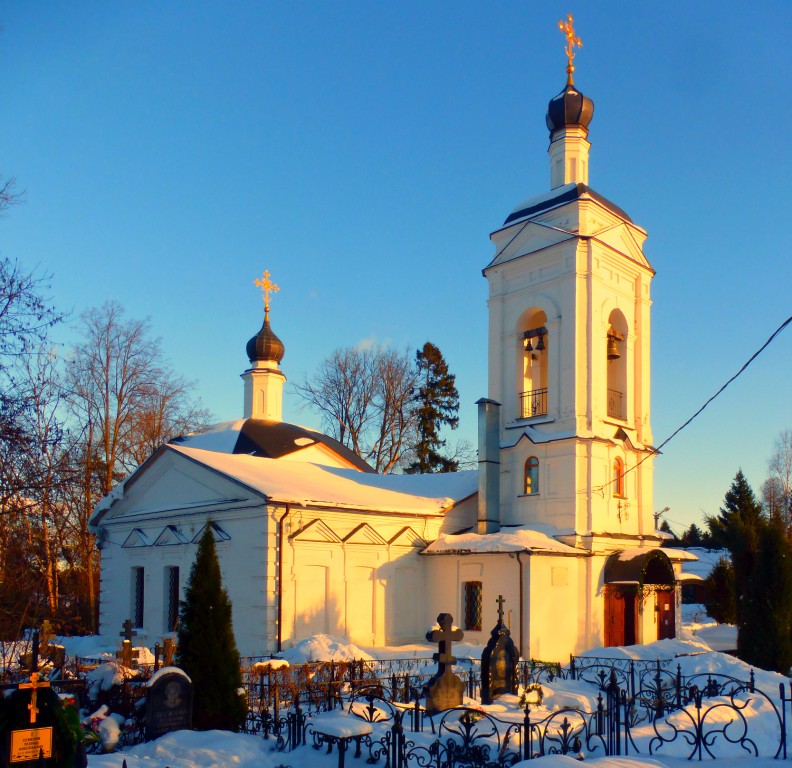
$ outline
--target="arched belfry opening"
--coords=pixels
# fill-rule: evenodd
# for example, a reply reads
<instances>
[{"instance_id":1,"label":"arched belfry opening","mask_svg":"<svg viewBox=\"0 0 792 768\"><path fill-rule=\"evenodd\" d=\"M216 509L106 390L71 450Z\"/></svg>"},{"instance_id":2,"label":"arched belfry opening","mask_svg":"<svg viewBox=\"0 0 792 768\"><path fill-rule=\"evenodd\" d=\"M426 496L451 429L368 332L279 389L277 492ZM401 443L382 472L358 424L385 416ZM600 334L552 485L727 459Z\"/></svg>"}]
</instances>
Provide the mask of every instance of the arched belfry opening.
<instances>
[{"instance_id":1,"label":"arched belfry opening","mask_svg":"<svg viewBox=\"0 0 792 768\"><path fill-rule=\"evenodd\" d=\"M518 408L517 417L523 419L546 415L548 411L548 376L551 341L547 326L547 317L544 311L535 308L525 313L518 329L518 363L517 367L518 373L517 391L518 395Z\"/></svg>"},{"instance_id":2,"label":"arched belfry opening","mask_svg":"<svg viewBox=\"0 0 792 768\"><path fill-rule=\"evenodd\" d=\"M627 419L627 382L628 360L627 341L628 329L626 319L620 310L615 309L609 314L606 336L607 395L607 417L623 420Z\"/></svg>"}]
</instances>

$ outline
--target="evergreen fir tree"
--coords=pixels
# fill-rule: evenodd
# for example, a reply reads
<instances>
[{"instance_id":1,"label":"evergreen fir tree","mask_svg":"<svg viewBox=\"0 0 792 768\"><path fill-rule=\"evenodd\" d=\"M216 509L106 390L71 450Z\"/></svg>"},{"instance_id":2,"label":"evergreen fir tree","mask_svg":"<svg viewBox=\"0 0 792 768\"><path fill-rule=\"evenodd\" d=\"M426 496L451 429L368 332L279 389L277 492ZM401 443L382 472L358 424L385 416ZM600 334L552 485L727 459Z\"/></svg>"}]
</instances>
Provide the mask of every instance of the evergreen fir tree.
<instances>
[{"instance_id":1,"label":"evergreen fir tree","mask_svg":"<svg viewBox=\"0 0 792 768\"><path fill-rule=\"evenodd\" d=\"M724 547L730 551L734 575L734 584L736 603L736 621L738 629L737 655L745 661L752 653L754 624L751 582L753 578L759 545L760 532L765 522L761 506L740 469L724 499L724 504L717 517L706 518L715 547Z\"/></svg>"},{"instance_id":2,"label":"evergreen fir tree","mask_svg":"<svg viewBox=\"0 0 792 768\"><path fill-rule=\"evenodd\" d=\"M458 461L439 452L445 445L445 440L441 440L439 435L441 426L447 425L454 429L458 426L459 395L455 385L455 375L450 373L447 364L438 348L428 341L416 354L419 388L417 395L418 440L414 448L415 460L404 470L408 473L454 472L458 469Z\"/></svg>"},{"instance_id":3,"label":"evergreen fir tree","mask_svg":"<svg viewBox=\"0 0 792 768\"><path fill-rule=\"evenodd\" d=\"M239 692L242 686L240 659L233 632L231 602L223 585L215 545L211 520L205 528L187 584L185 600L181 603L178 636L177 664L190 676L193 684L193 721L195 728L200 730L219 729L239 731L245 720L247 708L245 698Z\"/></svg>"},{"instance_id":4,"label":"evergreen fir tree","mask_svg":"<svg viewBox=\"0 0 792 768\"><path fill-rule=\"evenodd\" d=\"M753 576L750 583L750 616L743 631L742 658L745 662L760 668L787 674L792 663L792 545L786 535L785 520L777 516L761 525L758 538L758 551Z\"/></svg>"},{"instance_id":5,"label":"evergreen fir tree","mask_svg":"<svg viewBox=\"0 0 792 768\"><path fill-rule=\"evenodd\" d=\"M721 558L707 578L705 583L703 603L709 616L719 623L736 624L736 591L734 581L734 571L730 561L726 558Z\"/></svg>"}]
</instances>

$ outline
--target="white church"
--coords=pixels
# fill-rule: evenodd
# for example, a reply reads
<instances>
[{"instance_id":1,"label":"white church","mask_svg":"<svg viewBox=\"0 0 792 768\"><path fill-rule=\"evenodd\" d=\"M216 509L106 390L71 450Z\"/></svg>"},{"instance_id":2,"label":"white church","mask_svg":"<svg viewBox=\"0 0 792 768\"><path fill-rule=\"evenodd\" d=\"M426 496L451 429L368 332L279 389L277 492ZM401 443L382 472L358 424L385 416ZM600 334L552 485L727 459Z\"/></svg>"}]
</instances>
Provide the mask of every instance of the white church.
<instances>
[{"instance_id":1,"label":"white church","mask_svg":"<svg viewBox=\"0 0 792 768\"><path fill-rule=\"evenodd\" d=\"M647 235L624 211L589 187L589 128L595 105L574 86L571 41L567 85L548 105L550 190L518 205L491 236L495 251L483 272L489 286L488 397L478 400L479 470L433 475L379 475L340 443L316 431L282 421L284 345L270 327L267 272L264 326L246 345L250 366L244 373L244 418L164 445L98 505L91 520L101 548L101 631L112 634L130 617L141 639L154 643L174 630L185 585L204 527L212 525L226 587L232 600L235 636L242 656L274 653L321 632L370 646L421 641L439 613L452 613L469 642L485 643L497 617L496 599L502 594L511 635L524 657L555 661L594 646L644 643L674 636L679 617L679 583L685 551L660 549L663 537L654 528L650 410L650 285L654 272L642 250Z\"/></svg>"}]
</instances>

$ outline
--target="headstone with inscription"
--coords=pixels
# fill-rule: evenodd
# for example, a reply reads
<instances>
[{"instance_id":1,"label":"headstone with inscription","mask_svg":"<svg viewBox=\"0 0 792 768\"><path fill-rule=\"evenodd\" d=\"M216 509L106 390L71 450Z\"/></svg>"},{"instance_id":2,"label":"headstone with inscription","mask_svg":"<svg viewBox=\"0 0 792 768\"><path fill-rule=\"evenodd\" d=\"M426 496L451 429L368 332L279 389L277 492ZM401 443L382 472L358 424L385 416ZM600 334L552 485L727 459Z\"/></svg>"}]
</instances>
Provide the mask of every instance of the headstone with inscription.
<instances>
[{"instance_id":1,"label":"headstone with inscription","mask_svg":"<svg viewBox=\"0 0 792 768\"><path fill-rule=\"evenodd\" d=\"M452 641L462 641L464 634L462 630L454 626L452 614L442 613L436 618L440 629L434 629L427 632L426 637L429 642L436 642L439 646L438 652L433 654L433 659L438 662L438 670L428 683L425 690L426 706L427 713L431 714L462 705L465 685L461 678L453 672L453 665L456 660L452 653Z\"/></svg>"},{"instance_id":2,"label":"headstone with inscription","mask_svg":"<svg viewBox=\"0 0 792 768\"><path fill-rule=\"evenodd\" d=\"M519 652L510 636L510 631L503 621L504 613L503 608L504 598L499 594L498 601L498 622L491 632L491 636L482 654L481 661L481 699L483 704L491 704L495 698L504 694L516 694L518 677L517 670L517 664L519 660Z\"/></svg>"},{"instance_id":3,"label":"headstone with inscription","mask_svg":"<svg viewBox=\"0 0 792 768\"><path fill-rule=\"evenodd\" d=\"M146 699L146 740L151 740L175 730L190 729L192 725L192 704L193 696L191 679L181 670L175 667L163 667L148 681Z\"/></svg>"},{"instance_id":4,"label":"headstone with inscription","mask_svg":"<svg viewBox=\"0 0 792 768\"><path fill-rule=\"evenodd\" d=\"M0 731L2 738L0 749L0 764L18 768L69 766L80 768L88 764L84 751L75 731L70 728L63 703L47 681L39 679L38 673L33 671L28 682L22 683L7 697L0 697Z\"/></svg>"}]
</instances>

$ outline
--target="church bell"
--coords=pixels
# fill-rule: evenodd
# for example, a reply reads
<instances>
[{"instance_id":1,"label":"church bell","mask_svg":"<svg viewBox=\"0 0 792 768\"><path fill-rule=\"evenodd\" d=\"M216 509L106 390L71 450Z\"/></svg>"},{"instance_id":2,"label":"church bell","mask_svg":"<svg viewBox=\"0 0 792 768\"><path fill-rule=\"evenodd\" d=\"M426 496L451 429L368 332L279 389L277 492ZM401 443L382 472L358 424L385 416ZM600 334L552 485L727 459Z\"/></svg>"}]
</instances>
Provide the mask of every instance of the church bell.
<instances>
[{"instance_id":1,"label":"church bell","mask_svg":"<svg viewBox=\"0 0 792 768\"><path fill-rule=\"evenodd\" d=\"M607 348L607 358L609 361L619 359L621 355L620 354L617 344L617 340L615 336L608 335Z\"/></svg>"}]
</instances>

